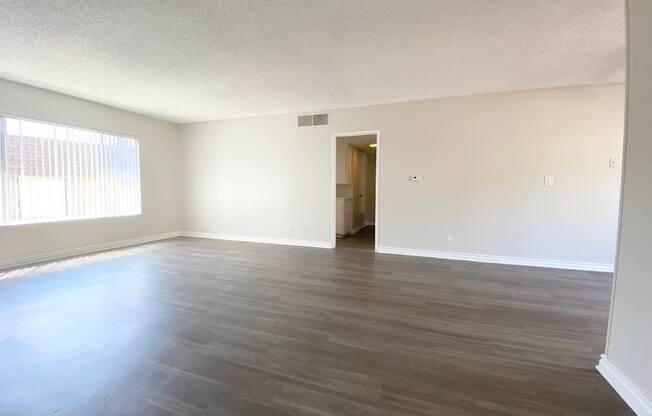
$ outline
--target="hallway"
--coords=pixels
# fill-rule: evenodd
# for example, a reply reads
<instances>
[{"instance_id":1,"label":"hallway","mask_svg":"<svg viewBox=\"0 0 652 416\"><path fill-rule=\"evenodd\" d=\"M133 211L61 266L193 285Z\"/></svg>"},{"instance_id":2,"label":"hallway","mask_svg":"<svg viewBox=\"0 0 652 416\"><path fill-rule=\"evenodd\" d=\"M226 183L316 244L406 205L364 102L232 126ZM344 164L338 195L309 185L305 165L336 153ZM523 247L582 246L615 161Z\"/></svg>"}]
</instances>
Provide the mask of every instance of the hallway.
<instances>
[{"instance_id":1,"label":"hallway","mask_svg":"<svg viewBox=\"0 0 652 416\"><path fill-rule=\"evenodd\" d=\"M336 240L336 248L342 248L369 251L374 251L375 233L375 226L372 225L368 225L352 235L347 235L343 237L338 237Z\"/></svg>"}]
</instances>

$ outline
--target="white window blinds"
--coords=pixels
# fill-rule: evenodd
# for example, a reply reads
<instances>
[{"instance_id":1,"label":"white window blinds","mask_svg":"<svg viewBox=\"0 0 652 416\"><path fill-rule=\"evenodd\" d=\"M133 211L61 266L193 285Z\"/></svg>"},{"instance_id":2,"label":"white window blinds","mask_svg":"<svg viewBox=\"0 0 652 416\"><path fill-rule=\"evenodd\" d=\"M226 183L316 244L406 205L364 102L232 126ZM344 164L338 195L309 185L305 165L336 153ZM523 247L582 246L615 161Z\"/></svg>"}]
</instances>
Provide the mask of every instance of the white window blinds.
<instances>
[{"instance_id":1,"label":"white window blinds","mask_svg":"<svg viewBox=\"0 0 652 416\"><path fill-rule=\"evenodd\" d=\"M139 147L136 139L96 131L0 116L0 141L1 159L0 184L1 188L0 225L77 219L141 214Z\"/></svg>"}]
</instances>

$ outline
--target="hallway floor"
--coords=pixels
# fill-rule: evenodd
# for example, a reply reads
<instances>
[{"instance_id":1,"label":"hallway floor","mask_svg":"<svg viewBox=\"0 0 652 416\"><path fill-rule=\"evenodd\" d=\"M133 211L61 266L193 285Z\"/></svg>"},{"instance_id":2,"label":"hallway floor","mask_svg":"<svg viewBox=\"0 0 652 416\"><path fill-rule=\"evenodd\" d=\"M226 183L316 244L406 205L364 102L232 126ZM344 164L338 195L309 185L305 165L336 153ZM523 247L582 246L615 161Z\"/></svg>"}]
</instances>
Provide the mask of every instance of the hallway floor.
<instances>
[{"instance_id":1,"label":"hallway floor","mask_svg":"<svg viewBox=\"0 0 652 416\"><path fill-rule=\"evenodd\" d=\"M369 225L360 230L355 234L336 238L336 248L351 248L369 251L374 251L375 239L375 226Z\"/></svg>"}]
</instances>

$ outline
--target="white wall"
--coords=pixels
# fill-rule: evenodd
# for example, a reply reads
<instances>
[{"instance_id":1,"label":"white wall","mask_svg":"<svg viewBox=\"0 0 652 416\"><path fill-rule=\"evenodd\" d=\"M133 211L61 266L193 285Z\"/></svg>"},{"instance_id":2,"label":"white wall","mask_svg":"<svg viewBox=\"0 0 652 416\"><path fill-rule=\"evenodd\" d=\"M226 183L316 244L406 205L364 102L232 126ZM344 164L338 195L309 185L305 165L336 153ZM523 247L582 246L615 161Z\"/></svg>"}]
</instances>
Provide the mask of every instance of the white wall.
<instances>
[{"instance_id":1,"label":"white wall","mask_svg":"<svg viewBox=\"0 0 652 416\"><path fill-rule=\"evenodd\" d=\"M297 128L295 115L287 116L261 117L184 125L180 127L182 166L182 230L250 237L279 238L314 241L328 241L330 212L331 208L330 139L328 127Z\"/></svg>"},{"instance_id":2,"label":"white wall","mask_svg":"<svg viewBox=\"0 0 652 416\"><path fill-rule=\"evenodd\" d=\"M375 198L376 189L375 191L376 171L376 158L375 154L368 154L367 158L366 188L365 194L366 220L366 224L375 224Z\"/></svg>"},{"instance_id":3,"label":"white wall","mask_svg":"<svg viewBox=\"0 0 652 416\"><path fill-rule=\"evenodd\" d=\"M352 204L352 229L355 230L362 225L361 216L362 208L361 200L359 196L362 193L361 188L362 177L361 173L362 157L363 153L357 147L351 146L350 150L351 154L351 163L350 167L351 171L352 197L353 195Z\"/></svg>"},{"instance_id":4,"label":"white wall","mask_svg":"<svg viewBox=\"0 0 652 416\"><path fill-rule=\"evenodd\" d=\"M652 116L652 43L652 3L648 0L629 0L629 46L628 107L625 164L623 188L618 265L616 274L606 355L599 368L609 380L640 415L652 415Z\"/></svg>"},{"instance_id":5,"label":"white wall","mask_svg":"<svg viewBox=\"0 0 652 416\"><path fill-rule=\"evenodd\" d=\"M178 231L180 222L178 195L179 177L178 148L178 127L173 124L64 95L0 79L0 113L21 116L130 135L139 138L141 164L142 215L138 216L10 226L0 226L0 264L9 264L24 258L100 244Z\"/></svg>"},{"instance_id":6,"label":"white wall","mask_svg":"<svg viewBox=\"0 0 652 416\"><path fill-rule=\"evenodd\" d=\"M457 252L581 263L606 267L614 260L620 169L607 167L610 156L620 159L622 151L624 90L623 84L530 91L412 102L332 111L329 126L298 128L295 114L182 125L180 129L183 182L182 226L184 230L247 237L303 240L326 243L330 240L330 135L334 133L380 129L381 133L380 172L380 246L419 250ZM423 173L423 183L408 183L407 174ZM543 175L555 175L555 187L543 187ZM455 242L447 242L448 233L454 234Z\"/></svg>"}]
</instances>

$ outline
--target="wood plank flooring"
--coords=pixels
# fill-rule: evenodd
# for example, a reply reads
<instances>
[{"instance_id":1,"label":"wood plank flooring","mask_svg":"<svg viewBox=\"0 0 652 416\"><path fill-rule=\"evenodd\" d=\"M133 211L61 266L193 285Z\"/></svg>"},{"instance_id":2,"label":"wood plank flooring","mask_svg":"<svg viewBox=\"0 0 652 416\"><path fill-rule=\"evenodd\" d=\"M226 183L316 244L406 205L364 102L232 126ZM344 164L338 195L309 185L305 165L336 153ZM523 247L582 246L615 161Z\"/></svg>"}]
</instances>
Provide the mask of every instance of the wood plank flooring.
<instances>
[{"instance_id":1,"label":"wood plank flooring","mask_svg":"<svg viewBox=\"0 0 652 416\"><path fill-rule=\"evenodd\" d=\"M339 242L335 250L181 238L105 253L72 262L0 274L0 330L0 415L252 415L324 415L561 416L620 416L633 414L594 368L604 347L611 282L609 274L493 265L376 254L369 250L369 231Z\"/></svg>"}]
</instances>

